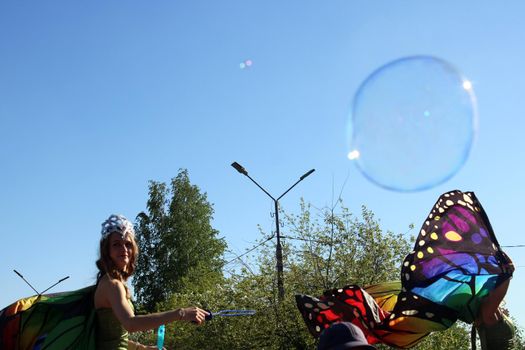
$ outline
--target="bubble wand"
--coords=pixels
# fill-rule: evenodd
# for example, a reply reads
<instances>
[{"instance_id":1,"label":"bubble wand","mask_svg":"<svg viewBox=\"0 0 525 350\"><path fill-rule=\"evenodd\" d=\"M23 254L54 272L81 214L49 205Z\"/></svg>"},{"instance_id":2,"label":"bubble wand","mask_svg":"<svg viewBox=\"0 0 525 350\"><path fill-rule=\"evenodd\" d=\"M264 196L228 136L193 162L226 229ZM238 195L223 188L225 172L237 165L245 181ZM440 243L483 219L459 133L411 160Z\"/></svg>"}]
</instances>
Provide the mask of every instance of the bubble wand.
<instances>
[{"instance_id":1,"label":"bubble wand","mask_svg":"<svg viewBox=\"0 0 525 350\"><path fill-rule=\"evenodd\" d=\"M254 310L237 310L233 309L235 310L221 310L216 312L212 312L208 310L205 310L209 313L205 318L206 321L210 320L214 317L220 316L223 317L245 316L250 316L255 314L257 312Z\"/></svg>"},{"instance_id":2,"label":"bubble wand","mask_svg":"<svg viewBox=\"0 0 525 350\"><path fill-rule=\"evenodd\" d=\"M208 315L204 317L206 321L212 320L214 316L215 317L225 317L248 316L255 315L256 311L254 310L246 310L234 309L232 310L221 310L216 312L212 312L207 309ZM157 348L160 350L163 348L165 332L165 325L161 325L158 329L157 336ZM192 321L193 324L197 322Z\"/></svg>"}]
</instances>

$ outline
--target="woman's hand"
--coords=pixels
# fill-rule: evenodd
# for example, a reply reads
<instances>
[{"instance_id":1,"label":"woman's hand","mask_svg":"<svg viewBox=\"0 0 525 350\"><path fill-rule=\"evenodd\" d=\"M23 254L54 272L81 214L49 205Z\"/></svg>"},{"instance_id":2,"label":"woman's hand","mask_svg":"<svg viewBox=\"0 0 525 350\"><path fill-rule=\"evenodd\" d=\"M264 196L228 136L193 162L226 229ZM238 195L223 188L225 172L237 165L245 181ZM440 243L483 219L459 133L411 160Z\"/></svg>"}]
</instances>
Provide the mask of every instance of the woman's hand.
<instances>
[{"instance_id":1,"label":"woman's hand","mask_svg":"<svg viewBox=\"0 0 525 350\"><path fill-rule=\"evenodd\" d=\"M210 314L206 311L197 307L190 307L186 308L178 309L179 316L181 320L192 322L194 322L200 325L201 324L205 321L205 317Z\"/></svg>"}]
</instances>

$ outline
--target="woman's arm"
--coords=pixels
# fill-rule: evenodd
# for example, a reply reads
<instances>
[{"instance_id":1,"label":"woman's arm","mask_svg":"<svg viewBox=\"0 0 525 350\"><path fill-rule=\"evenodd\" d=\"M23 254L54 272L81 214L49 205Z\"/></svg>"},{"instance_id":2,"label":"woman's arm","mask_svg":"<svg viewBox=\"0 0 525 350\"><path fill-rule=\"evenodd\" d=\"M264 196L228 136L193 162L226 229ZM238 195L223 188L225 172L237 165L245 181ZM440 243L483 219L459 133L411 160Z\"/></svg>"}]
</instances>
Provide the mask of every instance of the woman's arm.
<instances>
[{"instance_id":1,"label":"woman's arm","mask_svg":"<svg viewBox=\"0 0 525 350\"><path fill-rule=\"evenodd\" d=\"M510 283L510 278L505 281L499 286L491 292L489 294L483 301L479 313L477 323L480 324L484 324L488 326L492 325L499 321L502 317L499 310L499 306L506 294Z\"/></svg>"},{"instance_id":2,"label":"woman's arm","mask_svg":"<svg viewBox=\"0 0 525 350\"><path fill-rule=\"evenodd\" d=\"M164 312L136 316L130 306L126 296L126 291L122 282L113 279L108 281L106 292L106 297L116 317L125 329L130 332L143 331L157 328L161 325L180 320L185 321L191 321L200 324L204 322L207 312L197 307L193 307L177 309Z\"/></svg>"}]
</instances>

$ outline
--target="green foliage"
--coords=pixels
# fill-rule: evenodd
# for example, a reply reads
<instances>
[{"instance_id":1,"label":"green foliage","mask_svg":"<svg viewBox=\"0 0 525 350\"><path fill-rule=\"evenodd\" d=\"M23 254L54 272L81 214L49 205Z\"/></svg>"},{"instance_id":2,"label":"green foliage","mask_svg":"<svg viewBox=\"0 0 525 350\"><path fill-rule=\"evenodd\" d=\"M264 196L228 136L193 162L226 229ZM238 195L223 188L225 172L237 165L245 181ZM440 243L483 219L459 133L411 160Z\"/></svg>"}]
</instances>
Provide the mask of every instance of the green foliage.
<instances>
[{"instance_id":1,"label":"green foliage","mask_svg":"<svg viewBox=\"0 0 525 350\"><path fill-rule=\"evenodd\" d=\"M222 280L223 255L226 245L223 239L218 238L218 231L212 228L211 223L214 208L207 200L206 193L201 193L198 187L190 183L187 170L180 170L177 176L172 179L169 187L164 183L151 181L149 187L149 198L147 204L147 213L141 212L137 217L136 234L140 252L136 271L132 282L134 287L138 304L148 312L155 311L157 304L168 300L172 294L186 290L203 291L210 289Z\"/></svg>"},{"instance_id":2,"label":"green foliage","mask_svg":"<svg viewBox=\"0 0 525 350\"><path fill-rule=\"evenodd\" d=\"M515 330L514 345L512 349L513 350L521 350L525 349L525 336L524 329L518 325L517 321L515 318L511 318L515 326Z\"/></svg>"},{"instance_id":3,"label":"green foliage","mask_svg":"<svg viewBox=\"0 0 525 350\"><path fill-rule=\"evenodd\" d=\"M361 218L355 217L340 201L338 205L339 213L335 211L336 207L321 209L317 215L312 216L310 205L302 201L300 215L285 215L285 223L292 238L292 242L287 245L289 250L287 262L288 272L296 269L295 273L300 279L290 286L296 290L304 294L318 295L325 290L349 284L368 285L386 281L399 279L399 267L402 260L410 248L410 241L401 234L395 234L391 232L384 232L370 210L363 206L361 213Z\"/></svg>"},{"instance_id":4,"label":"green foliage","mask_svg":"<svg viewBox=\"0 0 525 350\"><path fill-rule=\"evenodd\" d=\"M185 322L177 322L167 325L165 346L169 349L283 349L293 348L300 349L314 348L315 339L307 333L303 322L294 302L292 292L286 295L285 301L281 306L277 302L277 287L275 281L275 262L271 259L265 259L275 247L268 247L260 256L260 273L251 274L247 269L232 275L222 283L205 292L196 292L174 293L168 301L159 305L160 309L164 310L191 305L196 305L209 310L216 311L224 309L253 309L258 311L254 316L236 317L216 317L199 327ZM145 344L154 344L156 340L154 335L144 333L133 337Z\"/></svg>"},{"instance_id":5,"label":"green foliage","mask_svg":"<svg viewBox=\"0 0 525 350\"><path fill-rule=\"evenodd\" d=\"M333 208L321 210L318 215L311 215L310 206L302 202L299 215L284 215L284 243L283 248L285 297L282 303L278 303L275 265L275 246L269 242L252 258L256 267L248 268L248 263L244 262L241 268L230 274L226 281L205 292L174 293L168 302L161 305L161 309L169 309L189 305L196 305L216 311L222 309L257 309L256 316L229 318L217 318L200 327L189 324L177 323L168 326L167 348L188 349L202 348L225 349L316 349L316 340L309 334L295 303L295 293L319 295L326 289L352 283L359 284L375 283L398 278L399 266L411 243L402 235L382 231L372 212L363 206L360 218L354 216L339 202L339 213Z\"/></svg>"}]
</instances>

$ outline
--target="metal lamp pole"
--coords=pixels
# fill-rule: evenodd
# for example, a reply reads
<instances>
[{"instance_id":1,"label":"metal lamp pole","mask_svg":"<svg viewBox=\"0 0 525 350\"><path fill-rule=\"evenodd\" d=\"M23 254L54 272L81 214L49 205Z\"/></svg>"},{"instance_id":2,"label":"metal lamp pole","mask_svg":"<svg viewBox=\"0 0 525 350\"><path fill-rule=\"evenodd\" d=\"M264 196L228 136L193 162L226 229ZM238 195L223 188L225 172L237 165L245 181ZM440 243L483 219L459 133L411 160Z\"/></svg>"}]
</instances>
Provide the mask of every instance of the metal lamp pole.
<instances>
[{"instance_id":1,"label":"metal lamp pole","mask_svg":"<svg viewBox=\"0 0 525 350\"><path fill-rule=\"evenodd\" d=\"M275 213L276 233L277 242L276 243L276 261L277 277L278 293L279 301L283 301L284 297L283 268L283 261L281 240L280 231L278 208L278 201L300 182L303 180L315 171L315 169L310 170L300 177L298 181L297 181L280 196L276 199L261 186L252 178L248 174L245 168L238 163L234 162L230 165L234 168L240 173L247 177L256 185L267 195L273 200Z\"/></svg>"}]
</instances>

